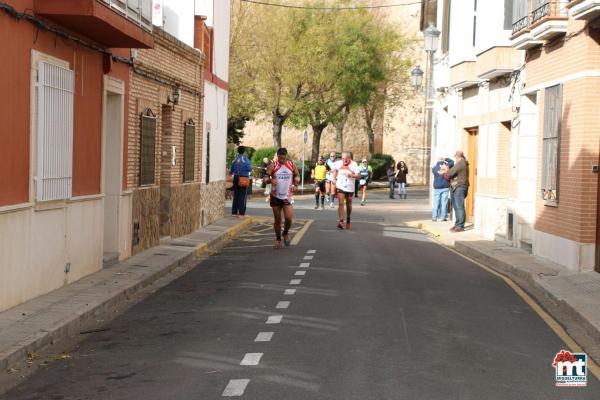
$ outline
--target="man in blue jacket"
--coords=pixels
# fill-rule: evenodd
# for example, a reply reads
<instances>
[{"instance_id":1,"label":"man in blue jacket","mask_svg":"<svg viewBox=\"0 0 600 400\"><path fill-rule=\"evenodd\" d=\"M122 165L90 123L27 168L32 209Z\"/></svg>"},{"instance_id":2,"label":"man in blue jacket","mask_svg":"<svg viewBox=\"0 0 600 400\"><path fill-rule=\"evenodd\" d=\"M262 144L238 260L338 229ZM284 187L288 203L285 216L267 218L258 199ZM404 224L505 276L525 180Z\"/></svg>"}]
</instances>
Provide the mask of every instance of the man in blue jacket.
<instances>
[{"instance_id":1,"label":"man in blue jacket","mask_svg":"<svg viewBox=\"0 0 600 400\"><path fill-rule=\"evenodd\" d=\"M238 146L238 155L231 165L230 170L233 176L233 186L234 194L232 206L232 215L237 216L244 216L246 211L246 205L247 193L249 185L249 176L252 171L252 166L249 159L244 155L245 151L245 146Z\"/></svg>"},{"instance_id":2,"label":"man in blue jacket","mask_svg":"<svg viewBox=\"0 0 600 400\"><path fill-rule=\"evenodd\" d=\"M441 221L447 221L447 211L448 199L450 188L450 181L446 179L443 175L446 171L454 165L454 162L448 158L439 157L437 163L433 166L432 171L434 178L433 184L434 190L434 196L432 214L432 221L437 222L439 209L441 208Z\"/></svg>"}]
</instances>

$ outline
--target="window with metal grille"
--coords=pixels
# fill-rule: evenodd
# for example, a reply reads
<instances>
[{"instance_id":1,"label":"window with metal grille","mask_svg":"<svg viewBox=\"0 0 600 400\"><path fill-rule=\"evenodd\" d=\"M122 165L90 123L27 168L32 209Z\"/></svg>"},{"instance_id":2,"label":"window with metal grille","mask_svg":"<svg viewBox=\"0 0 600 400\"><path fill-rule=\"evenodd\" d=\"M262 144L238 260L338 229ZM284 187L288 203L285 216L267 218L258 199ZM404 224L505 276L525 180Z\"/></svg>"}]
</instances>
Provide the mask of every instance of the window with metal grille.
<instances>
[{"instance_id":1,"label":"window with metal grille","mask_svg":"<svg viewBox=\"0 0 600 400\"><path fill-rule=\"evenodd\" d=\"M140 185L150 185L155 183L155 165L156 127L156 116L151 109L146 109L141 115L141 132L140 155Z\"/></svg>"},{"instance_id":2,"label":"window with metal grille","mask_svg":"<svg viewBox=\"0 0 600 400\"><path fill-rule=\"evenodd\" d=\"M73 128L74 74L71 70L45 62L40 62L38 67L37 106L37 160L35 181L36 185L36 201L44 201L66 199L70 198L72 193Z\"/></svg>"},{"instance_id":3,"label":"window with metal grille","mask_svg":"<svg viewBox=\"0 0 600 400\"><path fill-rule=\"evenodd\" d=\"M205 178L205 183L208 184L210 180L210 152L211 130L211 126L210 122L206 122L206 145Z\"/></svg>"},{"instance_id":4,"label":"window with metal grille","mask_svg":"<svg viewBox=\"0 0 600 400\"><path fill-rule=\"evenodd\" d=\"M542 180L541 193L546 205L555 206L558 204L559 194L559 156L560 136L562 117L562 85L556 85L545 89L544 110L543 144L542 165Z\"/></svg>"},{"instance_id":5,"label":"window with metal grille","mask_svg":"<svg viewBox=\"0 0 600 400\"><path fill-rule=\"evenodd\" d=\"M195 150L195 125L193 120L189 119L184 125L184 182L194 181Z\"/></svg>"}]
</instances>

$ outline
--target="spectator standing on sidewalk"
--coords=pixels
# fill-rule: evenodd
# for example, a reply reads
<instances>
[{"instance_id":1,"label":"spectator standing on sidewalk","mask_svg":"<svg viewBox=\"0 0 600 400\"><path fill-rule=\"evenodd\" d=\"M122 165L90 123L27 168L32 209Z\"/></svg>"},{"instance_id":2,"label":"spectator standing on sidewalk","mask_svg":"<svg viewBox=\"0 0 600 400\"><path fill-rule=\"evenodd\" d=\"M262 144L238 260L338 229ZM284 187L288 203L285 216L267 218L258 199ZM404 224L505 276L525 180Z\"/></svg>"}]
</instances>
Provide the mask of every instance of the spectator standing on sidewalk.
<instances>
[{"instance_id":1,"label":"spectator standing on sidewalk","mask_svg":"<svg viewBox=\"0 0 600 400\"><path fill-rule=\"evenodd\" d=\"M394 167L394 161L393 162L392 160L388 166L386 174L387 174L388 179L390 187L389 197L390 199L394 199L395 198L394 194L395 180L395 175L396 175Z\"/></svg>"},{"instance_id":2,"label":"spectator standing on sidewalk","mask_svg":"<svg viewBox=\"0 0 600 400\"><path fill-rule=\"evenodd\" d=\"M232 207L232 215L237 216L244 216L246 211L246 204L248 188L250 184L250 175L252 171L252 166L249 159L245 155L245 146L238 146L238 155L230 167L230 171L233 176L233 191L234 193Z\"/></svg>"},{"instance_id":3,"label":"spectator standing on sidewalk","mask_svg":"<svg viewBox=\"0 0 600 400\"><path fill-rule=\"evenodd\" d=\"M398 184L398 192L399 198L407 199L406 187L408 171L408 167L404 161L399 161L397 165L397 169L396 180Z\"/></svg>"},{"instance_id":4,"label":"spectator standing on sidewalk","mask_svg":"<svg viewBox=\"0 0 600 400\"><path fill-rule=\"evenodd\" d=\"M466 218L465 205L465 200L468 194L469 184L469 164L462 151L458 150L455 154L456 163L452 166L445 175L451 178L450 186L452 202L455 215L455 225L449 230L453 232L463 232Z\"/></svg>"},{"instance_id":5,"label":"spectator standing on sidewalk","mask_svg":"<svg viewBox=\"0 0 600 400\"><path fill-rule=\"evenodd\" d=\"M448 199L450 191L450 182L444 175L455 163L451 160L447 159L445 161L444 157L439 157L437 163L433 166L432 171L434 178L433 182L434 194L432 214L432 221L437 222L438 214L442 214L440 216L442 221L446 221L448 216L447 210L448 206Z\"/></svg>"}]
</instances>

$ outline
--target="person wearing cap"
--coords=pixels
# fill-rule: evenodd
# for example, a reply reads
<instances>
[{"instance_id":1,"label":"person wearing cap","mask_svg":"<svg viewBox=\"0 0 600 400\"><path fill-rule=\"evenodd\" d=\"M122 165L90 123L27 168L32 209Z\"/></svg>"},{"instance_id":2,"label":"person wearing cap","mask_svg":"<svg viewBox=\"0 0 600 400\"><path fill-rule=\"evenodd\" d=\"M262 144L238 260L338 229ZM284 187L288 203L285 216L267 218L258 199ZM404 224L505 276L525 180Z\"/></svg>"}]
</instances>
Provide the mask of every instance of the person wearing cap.
<instances>
[{"instance_id":1,"label":"person wearing cap","mask_svg":"<svg viewBox=\"0 0 600 400\"><path fill-rule=\"evenodd\" d=\"M282 213L283 210L284 220L283 238L285 246L290 246L289 234L289 230L292 224L293 214L293 210L292 197L300 181L298 170L292 161L287 158L288 153L286 148L280 148L277 152L277 160L268 166L263 181L264 184L271 184L272 188L270 198L270 205L273 211L274 219L274 229L276 237L274 249L279 249L281 245L282 235L281 229Z\"/></svg>"},{"instance_id":2,"label":"person wearing cap","mask_svg":"<svg viewBox=\"0 0 600 400\"><path fill-rule=\"evenodd\" d=\"M315 210L319 208L319 197L321 201L320 205L322 210L324 209L324 205L326 190L326 176L329 169L329 166L325 164L323 156L319 156L317 163L315 167L312 171L311 176L315 183Z\"/></svg>"},{"instance_id":3,"label":"person wearing cap","mask_svg":"<svg viewBox=\"0 0 600 400\"><path fill-rule=\"evenodd\" d=\"M371 181L373 172L371 167L368 163L367 159L363 159L359 167L359 174L360 176L359 181L359 185L361 193L362 193L361 198L361 206L364 206L366 201L366 195L368 183Z\"/></svg>"},{"instance_id":4,"label":"person wearing cap","mask_svg":"<svg viewBox=\"0 0 600 400\"><path fill-rule=\"evenodd\" d=\"M334 207L334 202L336 194L336 190L335 181L333 178L333 171L335 166L338 161L337 159L337 155L335 152L331 152L329 157L325 163L329 168L329 170L326 175L326 193L328 196L328 204L330 205L330 209Z\"/></svg>"}]
</instances>

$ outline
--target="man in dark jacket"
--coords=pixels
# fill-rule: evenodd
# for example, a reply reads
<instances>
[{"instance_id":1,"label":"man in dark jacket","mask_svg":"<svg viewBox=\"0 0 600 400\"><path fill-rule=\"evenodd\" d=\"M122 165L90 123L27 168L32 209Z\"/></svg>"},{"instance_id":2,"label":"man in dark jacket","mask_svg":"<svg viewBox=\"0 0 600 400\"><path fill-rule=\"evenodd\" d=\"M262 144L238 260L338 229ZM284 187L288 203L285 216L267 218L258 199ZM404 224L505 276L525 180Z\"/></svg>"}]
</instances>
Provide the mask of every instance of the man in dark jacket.
<instances>
[{"instance_id":1,"label":"man in dark jacket","mask_svg":"<svg viewBox=\"0 0 600 400\"><path fill-rule=\"evenodd\" d=\"M451 182L452 202L455 215L455 225L450 230L453 232L463 232L466 218L465 205L465 200L468 194L469 182L469 164L462 151L457 151L455 155L456 162L454 166L447 171L446 176L451 177Z\"/></svg>"},{"instance_id":2,"label":"man in dark jacket","mask_svg":"<svg viewBox=\"0 0 600 400\"><path fill-rule=\"evenodd\" d=\"M432 221L437 222L439 212L441 207L441 214L440 216L442 221L446 221L448 216L447 210L448 206L448 199L450 191L450 182L444 175L444 171L453 167L454 163L452 160L440 157L435 165L433 166L432 171L434 177L433 184L433 192L434 196L432 214Z\"/></svg>"}]
</instances>

